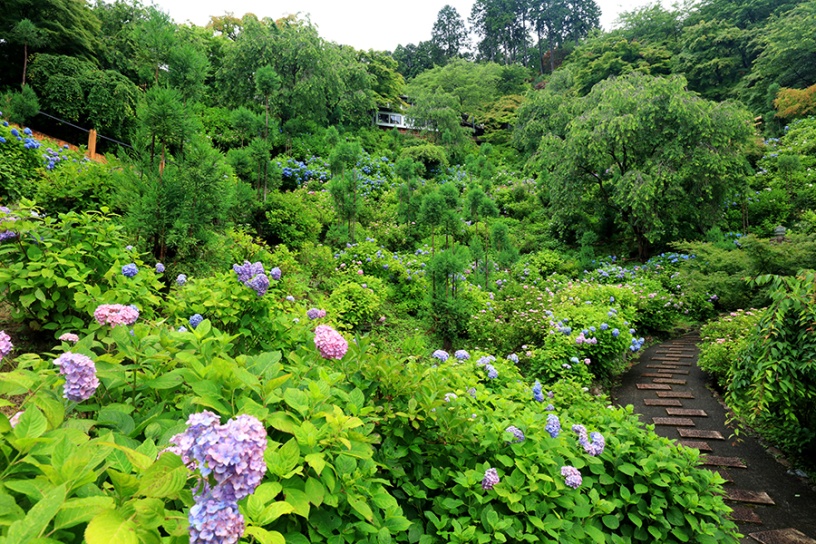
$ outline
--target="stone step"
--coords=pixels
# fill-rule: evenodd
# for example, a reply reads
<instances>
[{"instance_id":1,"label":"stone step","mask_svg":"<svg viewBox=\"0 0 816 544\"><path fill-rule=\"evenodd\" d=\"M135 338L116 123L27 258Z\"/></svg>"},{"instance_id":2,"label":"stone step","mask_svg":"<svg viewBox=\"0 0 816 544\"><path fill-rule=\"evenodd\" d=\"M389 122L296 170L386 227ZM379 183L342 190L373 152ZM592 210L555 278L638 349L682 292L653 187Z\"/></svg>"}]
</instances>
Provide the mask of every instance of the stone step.
<instances>
[{"instance_id":1,"label":"stone step","mask_svg":"<svg viewBox=\"0 0 816 544\"><path fill-rule=\"evenodd\" d=\"M732 488L726 489L726 499L733 501L757 504L771 505L775 505L775 503L771 497L765 491L754 491Z\"/></svg>"},{"instance_id":2,"label":"stone step","mask_svg":"<svg viewBox=\"0 0 816 544\"><path fill-rule=\"evenodd\" d=\"M696 449L702 452L707 452L714 451L708 443L704 441L686 440L679 440L679 444L683 445L683 446Z\"/></svg>"},{"instance_id":3,"label":"stone step","mask_svg":"<svg viewBox=\"0 0 816 544\"><path fill-rule=\"evenodd\" d=\"M656 393L658 397L663 398L675 398L694 399L693 393L690 391L657 391Z\"/></svg>"},{"instance_id":4,"label":"stone step","mask_svg":"<svg viewBox=\"0 0 816 544\"><path fill-rule=\"evenodd\" d=\"M749 533L750 537L761 544L816 544L816 540L813 539L793 528L788 528L784 529Z\"/></svg>"},{"instance_id":5,"label":"stone step","mask_svg":"<svg viewBox=\"0 0 816 544\"><path fill-rule=\"evenodd\" d=\"M745 523L762 524L761 520L754 508L743 506L732 506L733 512L728 517L733 521L739 523Z\"/></svg>"},{"instance_id":6,"label":"stone step","mask_svg":"<svg viewBox=\"0 0 816 544\"><path fill-rule=\"evenodd\" d=\"M647 372L640 375L643 377L663 377L667 376L664 374L651 372Z\"/></svg>"},{"instance_id":7,"label":"stone step","mask_svg":"<svg viewBox=\"0 0 816 544\"><path fill-rule=\"evenodd\" d=\"M682 438L692 438L714 440L725 440L724 436L719 431L713 430L691 429L677 429Z\"/></svg>"},{"instance_id":8,"label":"stone step","mask_svg":"<svg viewBox=\"0 0 816 544\"><path fill-rule=\"evenodd\" d=\"M670 378L653 378L651 382L658 384L687 385L687 380L676 379Z\"/></svg>"},{"instance_id":9,"label":"stone step","mask_svg":"<svg viewBox=\"0 0 816 544\"><path fill-rule=\"evenodd\" d=\"M678 374L687 375L689 374L689 370L685 369L686 370L676 369L658 369L657 372L661 374Z\"/></svg>"},{"instance_id":10,"label":"stone step","mask_svg":"<svg viewBox=\"0 0 816 544\"><path fill-rule=\"evenodd\" d=\"M682 406L682 402L677 399L643 399L644 404L647 406L674 406L678 407Z\"/></svg>"},{"instance_id":11,"label":"stone step","mask_svg":"<svg viewBox=\"0 0 816 544\"><path fill-rule=\"evenodd\" d=\"M671 386L663 384L656 384L640 383L636 384L637 389L642 390L662 390L664 391L672 389Z\"/></svg>"},{"instance_id":12,"label":"stone step","mask_svg":"<svg viewBox=\"0 0 816 544\"><path fill-rule=\"evenodd\" d=\"M669 426L673 426L692 427L696 425L693 420L689 418L665 417L653 417L652 420L655 425Z\"/></svg>"},{"instance_id":13,"label":"stone step","mask_svg":"<svg viewBox=\"0 0 816 544\"><path fill-rule=\"evenodd\" d=\"M747 469L747 465L738 457L731 457L707 455L703 457L703 465L712 466L722 466Z\"/></svg>"},{"instance_id":14,"label":"stone step","mask_svg":"<svg viewBox=\"0 0 816 544\"><path fill-rule=\"evenodd\" d=\"M666 408L667 415L672 416L700 417L708 417L708 414L704 410L698 409L674 408Z\"/></svg>"}]
</instances>

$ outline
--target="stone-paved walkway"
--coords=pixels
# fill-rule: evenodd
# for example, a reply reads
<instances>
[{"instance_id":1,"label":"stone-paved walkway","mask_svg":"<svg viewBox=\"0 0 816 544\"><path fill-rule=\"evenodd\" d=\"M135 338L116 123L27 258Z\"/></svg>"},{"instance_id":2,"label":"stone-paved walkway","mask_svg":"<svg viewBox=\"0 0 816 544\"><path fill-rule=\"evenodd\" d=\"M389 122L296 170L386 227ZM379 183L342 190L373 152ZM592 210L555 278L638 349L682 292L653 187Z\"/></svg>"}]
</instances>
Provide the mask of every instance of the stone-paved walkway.
<instances>
[{"instance_id":1,"label":"stone-paved walkway","mask_svg":"<svg viewBox=\"0 0 816 544\"><path fill-rule=\"evenodd\" d=\"M624 377L621 385L614 393L614 402L623 406L631 404L643 422L652 424L658 434L698 449L705 454L705 467L719 472L727 481L725 488L728 503L734 510L732 516L745 536L742 542L748 544L816 544L816 494L806 483L777 461L752 437L742 434L738 437L733 436L733 427L726 425L726 409L706 386L708 377L696 365L699 336L691 334L651 347L642 354L638 363Z\"/></svg>"}]
</instances>

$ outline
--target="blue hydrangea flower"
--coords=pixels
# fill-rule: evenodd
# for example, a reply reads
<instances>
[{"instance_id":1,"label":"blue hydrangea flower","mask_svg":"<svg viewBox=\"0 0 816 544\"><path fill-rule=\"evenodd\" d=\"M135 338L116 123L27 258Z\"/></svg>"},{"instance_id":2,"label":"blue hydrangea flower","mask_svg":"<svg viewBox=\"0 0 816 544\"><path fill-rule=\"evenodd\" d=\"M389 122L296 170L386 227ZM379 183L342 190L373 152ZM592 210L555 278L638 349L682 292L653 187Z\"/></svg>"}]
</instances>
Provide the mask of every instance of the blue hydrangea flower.
<instances>
[{"instance_id":1,"label":"blue hydrangea flower","mask_svg":"<svg viewBox=\"0 0 816 544\"><path fill-rule=\"evenodd\" d=\"M64 397L69 400L79 402L86 400L92 396L99 385L99 381L96 375L96 370L94 362L87 356L70 352L65 352L54 361L54 364L60 367L60 374L65 376L66 381L64 387Z\"/></svg>"},{"instance_id":2,"label":"blue hydrangea flower","mask_svg":"<svg viewBox=\"0 0 816 544\"><path fill-rule=\"evenodd\" d=\"M199 314L197 313L195 314L189 318L189 323L193 329L197 328L197 326L205 319Z\"/></svg>"},{"instance_id":3,"label":"blue hydrangea flower","mask_svg":"<svg viewBox=\"0 0 816 544\"><path fill-rule=\"evenodd\" d=\"M561 427L559 417L553 414L549 414L547 418L547 422L545 428L552 438L557 438L561 431Z\"/></svg>"},{"instance_id":4,"label":"blue hydrangea flower","mask_svg":"<svg viewBox=\"0 0 816 544\"><path fill-rule=\"evenodd\" d=\"M534 400L539 402L543 402L545 397L544 396L542 388L542 384L537 380L534 385L532 389L533 396Z\"/></svg>"},{"instance_id":5,"label":"blue hydrangea flower","mask_svg":"<svg viewBox=\"0 0 816 544\"><path fill-rule=\"evenodd\" d=\"M187 282L187 276L184 274L179 274L176 279L176 281L177 285L182 286L186 284Z\"/></svg>"},{"instance_id":6,"label":"blue hydrangea flower","mask_svg":"<svg viewBox=\"0 0 816 544\"><path fill-rule=\"evenodd\" d=\"M444 362L449 358L449 354L446 351L442 350L435 350L432 355L432 357Z\"/></svg>"},{"instance_id":7,"label":"blue hydrangea flower","mask_svg":"<svg viewBox=\"0 0 816 544\"><path fill-rule=\"evenodd\" d=\"M122 269L122 274L126 277L131 278L135 276L138 272L138 268L135 263L130 263L123 266Z\"/></svg>"},{"instance_id":8,"label":"blue hydrangea flower","mask_svg":"<svg viewBox=\"0 0 816 544\"><path fill-rule=\"evenodd\" d=\"M512 353L507 356L507 359L514 363L514 364L518 364L519 360L518 355L514 354L516 353Z\"/></svg>"},{"instance_id":9,"label":"blue hydrangea flower","mask_svg":"<svg viewBox=\"0 0 816 544\"><path fill-rule=\"evenodd\" d=\"M496 379L498 376L498 371L490 364L486 364L484 368L487 372L487 377L490 379Z\"/></svg>"},{"instance_id":10,"label":"blue hydrangea flower","mask_svg":"<svg viewBox=\"0 0 816 544\"><path fill-rule=\"evenodd\" d=\"M561 473L565 478L565 484L573 489L577 489L582 483L582 477L580 471L574 467L570 466L563 466L561 469Z\"/></svg>"},{"instance_id":11,"label":"blue hydrangea flower","mask_svg":"<svg viewBox=\"0 0 816 544\"><path fill-rule=\"evenodd\" d=\"M466 360L470 358L470 357L469 353L465 350L458 350L454 353L454 357L459 360Z\"/></svg>"},{"instance_id":12,"label":"blue hydrangea flower","mask_svg":"<svg viewBox=\"0 0 816 544\"><path fill-rule=\"evenodd\" d=\"M604 322L600 326L600 330L604 331L608 330L609 326L608 324Z\"/></svg>"},{"instance_id":13,"label":"blue hydrangea flower","mask_svg":"<svg viewBox=\"0 0 816 544\"><path fill-rule=\"evenodd\" d=\"M525 436L522 430L517 427L511 425L505 429L505 432L512 434L514 438L513 442L519 443L525 441Z\"/></svg>"},{"instance_id":14,"label":"blue hydrangea flower","mask_svg":"<svg viewBox=\"0 0 816 544\"><path fill-rule=\"evenodd\" d=\"M216 499L209 494L196 498L195 504L191 507L189 515L189 522L190 544L236 544L242 536L245 528L243 516L241 515L235 502Z\"/></svg>"},{"instance_id":15,"label":"blue hydrangea flower","mask_svg":"<svg viewBox=\"0 0 816 544\"><path fill-rule=\"evenodd\" d=\"M160 274L165 272L165 265L164 267L163 263L156 263L155 268L156 272Z\"/></svg>"},{"instance_id":16,"label":"blue hydrangea flower","mask_svg":"<svg viewBox=\"0 0 816 544\"><path fill-rule=\"evenodd\" d=\"M620 333L619 329L617 328L616 328L612 330L612 333L613 337L618 337Z\"/></svg>"},{"instance_id":17,"label":"blue hydrangea flower","mask_svg":"<svg viewBox=\"0 0 816 544\"><path fill-rule=\"evenodd\" d=\"M282 273L281 269L278 267L274 267L269 271L269 275L272 279L276 281L280 280Z\"/></svg>"}]
</instances>

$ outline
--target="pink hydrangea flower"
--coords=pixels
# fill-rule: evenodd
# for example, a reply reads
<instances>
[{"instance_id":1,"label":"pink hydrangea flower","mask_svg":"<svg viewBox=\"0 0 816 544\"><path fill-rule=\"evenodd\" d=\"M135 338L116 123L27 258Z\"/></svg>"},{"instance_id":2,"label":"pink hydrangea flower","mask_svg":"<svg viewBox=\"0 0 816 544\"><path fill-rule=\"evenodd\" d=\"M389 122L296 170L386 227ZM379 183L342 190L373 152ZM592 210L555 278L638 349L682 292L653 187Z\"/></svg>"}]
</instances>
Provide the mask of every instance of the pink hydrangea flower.
<instances>
[{"instance_id":1,"label":"pink hydrangea flower","mask_svg":"<svg viewBox=\"0 0 816 544\"><path fill-rule=\"evenodd\" d=\"M17 423L18 424L21 417L23 415L24 411L17 411L9 420L9 422L12 428L16 427Z\"/></svg>"},{"instance_id":2,"label":"pink hydrangea flower","mask_svg":"<svg viewBox=\"0 0 816 544\"><path fill-rule=\"evenodd\" d=\"M315 330L315 336L314 341L316 346L320 352L321 356L326 359L342 359L348 349L348 344L341 334L328 325L318 325Z\"/></svg>"},{"instance_id":3,"label":"pink hydrangea flower","mask_svg":"<svg viewBox=\"0 0 816 544\"><path fill-rule=\"evenodd\" d=\"M109 325L113 327L119 325L131 325L136 322L139 317L139 311L133 306L126 306L119 304L104 304L97 307L94 313L95 320L101 325Z\"/></svg>"},{"instance_id":4,"label":"pink hydrangea flower","mask_svg":"<svg viewBox=\"0 0 816 544\"><path fill-rule=\"evenodd\" d=\"M79 336L73 333L63 333L59 338L60 341L67 342L75 343L79 341Z\"/></svg>"}]
</instances>

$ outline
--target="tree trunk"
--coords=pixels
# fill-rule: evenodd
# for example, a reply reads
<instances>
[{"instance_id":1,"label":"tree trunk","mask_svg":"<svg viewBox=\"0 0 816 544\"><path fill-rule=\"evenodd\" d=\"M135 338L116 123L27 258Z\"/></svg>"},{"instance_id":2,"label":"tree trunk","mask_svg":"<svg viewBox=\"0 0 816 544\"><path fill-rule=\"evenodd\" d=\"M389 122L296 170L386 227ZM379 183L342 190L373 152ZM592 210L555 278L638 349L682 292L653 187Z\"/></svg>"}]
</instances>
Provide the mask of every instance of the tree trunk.
<instances>
[{"instance_id":1,"label":"tree trunk","mask_svg":"<svg viewBox=\"0 0 816 544\"><path fill-rule=\"evenodd\" d=\"M27 47L27 42L25 42L24 45L24 63L23 67L22 84L23 88L26 84L27 61L28 58Z\"/></svg>"}]
</instances>

